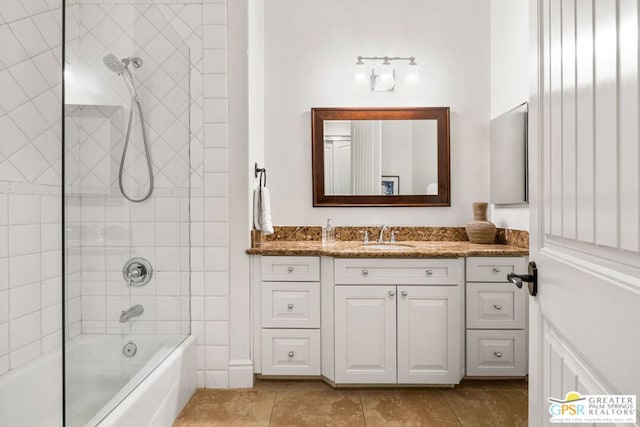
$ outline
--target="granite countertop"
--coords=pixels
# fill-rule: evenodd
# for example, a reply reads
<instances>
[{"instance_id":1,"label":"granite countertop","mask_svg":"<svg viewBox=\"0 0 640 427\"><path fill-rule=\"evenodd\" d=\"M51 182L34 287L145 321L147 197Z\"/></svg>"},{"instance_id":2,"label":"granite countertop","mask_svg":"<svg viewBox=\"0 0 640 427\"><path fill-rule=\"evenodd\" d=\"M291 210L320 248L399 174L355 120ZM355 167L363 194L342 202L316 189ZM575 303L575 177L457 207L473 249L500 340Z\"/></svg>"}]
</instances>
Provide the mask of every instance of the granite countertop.
<instances>
[{"instance_id":1,"label":"granite countertop","mask_svg":"<svg viewBox=\"0 0 640 427\"><path fill-rule=\"evenodd\" d=\"M399 241L396 245L409 245L402 249L375 248L370 245L381 246L371 242L368 247L360 241L339 241L324 244L319 241L287 241L270 241L259 243L246 251L247 254L262 255L291 256L300 255L327 256L347 258L377 257L392 258L445 258L471 256L528 256L528 248L505 244L477 244L466 241Z\"/></svg>"}]
</instances>

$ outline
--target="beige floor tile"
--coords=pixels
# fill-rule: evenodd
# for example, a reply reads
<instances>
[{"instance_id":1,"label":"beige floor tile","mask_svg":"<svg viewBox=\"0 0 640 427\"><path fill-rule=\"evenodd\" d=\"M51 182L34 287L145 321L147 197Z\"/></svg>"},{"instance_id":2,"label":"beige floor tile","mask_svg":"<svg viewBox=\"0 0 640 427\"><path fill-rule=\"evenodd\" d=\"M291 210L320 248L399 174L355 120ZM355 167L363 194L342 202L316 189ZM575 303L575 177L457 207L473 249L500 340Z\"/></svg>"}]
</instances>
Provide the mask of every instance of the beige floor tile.
<instances>
[{"instance_id":1,"label":"beige floor tile","mask_svg":"<svg viewBox=\"0 0 640 427\"><path fill-rule=\"evenodd\" d=\"M174 427L212 427L223 426L227 427L239 426L268 426L276 394L276 392L250 390L246 389L240 390L212 390L198 389L174 423Z\"/></svg>"},{"instance_id":2,"label":"beige floor tile","mask_svg":"<svg viewBox=\"0 0 640 427\"><path fill-rule=\"evenodd\" d=\"M458 419L451 410L438 390L392 390L388 391L360 391L366 426L392 426L432 426L436 427L443 426L457 426L461 425Z\"/></svg>"},{"instance_id":3,"label":"beige floor tile","mask_svg":"<svg viewBox=\"0 0 640 427\"><path fill-rule=\"evenodd\" d=\"M351 427L364 426L364 419L360 402L359 392L355 391L284 391L278 392L271 418L271 426L302 426L306 427L323 426L347 426Z\"/></svg>"},{"instance_id":4,"label":"beige floor tile","mask_svg":"<svg viewBox=\"0 0 640 427\"><path fill-rule=\"evenodd\" d=\"M527 394L521 390L514 389L512 390L454 390L441 393L455 414L465 427L485 426L498 427L510 427L527 426Z\"/></svg>"}]
</instances>

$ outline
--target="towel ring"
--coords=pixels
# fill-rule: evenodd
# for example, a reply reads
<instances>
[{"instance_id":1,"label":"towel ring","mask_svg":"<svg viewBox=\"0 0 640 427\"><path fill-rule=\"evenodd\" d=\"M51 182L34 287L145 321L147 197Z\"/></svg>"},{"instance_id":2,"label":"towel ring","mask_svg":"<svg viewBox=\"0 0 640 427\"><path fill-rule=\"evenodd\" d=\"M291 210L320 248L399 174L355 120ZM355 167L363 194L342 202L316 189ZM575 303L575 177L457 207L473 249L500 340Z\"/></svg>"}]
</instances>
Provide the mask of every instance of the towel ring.
<instances>
[{"instance_id":1,"label":"towel ring","mask_svg":"<svg viewBox=\"0 0 640 427\"><path fill-rule=\"evenodd\" d=\"M254 166L254 177L257 178L259 177L259 183L262 187L262 185L266 186L267 181L266 168L260 168L258 167L258 163L256 162ZM264 184L262 184L262 180L264 176Z\"/></svg>"}]
</instances>

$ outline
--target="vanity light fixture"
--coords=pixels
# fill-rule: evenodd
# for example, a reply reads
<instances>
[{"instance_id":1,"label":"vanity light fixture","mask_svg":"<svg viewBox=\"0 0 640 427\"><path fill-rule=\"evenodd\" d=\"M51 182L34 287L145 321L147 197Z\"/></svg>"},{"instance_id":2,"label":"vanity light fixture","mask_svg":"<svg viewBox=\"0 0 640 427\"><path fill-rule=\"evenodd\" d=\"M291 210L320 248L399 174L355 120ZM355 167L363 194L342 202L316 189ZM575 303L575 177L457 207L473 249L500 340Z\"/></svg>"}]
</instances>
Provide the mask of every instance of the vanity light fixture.
<instances>
[{"instance_id":1,"label":"vanity light fixture","mask_svg":"<svg viewBox=\"0 0 640 427\"><path fill-rule=\"evenodd\" d=\"M386 56L382 57L370 57L358 56L357 61L355 65L354 82L361 82L366 81L366 76L368 76L370 90L373 92L394 92L396 84L396 71L392 62L408 61L410 67L418 67L414 57L390 57ZM365 61L373 62L369 74ZM411 76L416 73L410 72Z\"/></svg>"}]
</instances>

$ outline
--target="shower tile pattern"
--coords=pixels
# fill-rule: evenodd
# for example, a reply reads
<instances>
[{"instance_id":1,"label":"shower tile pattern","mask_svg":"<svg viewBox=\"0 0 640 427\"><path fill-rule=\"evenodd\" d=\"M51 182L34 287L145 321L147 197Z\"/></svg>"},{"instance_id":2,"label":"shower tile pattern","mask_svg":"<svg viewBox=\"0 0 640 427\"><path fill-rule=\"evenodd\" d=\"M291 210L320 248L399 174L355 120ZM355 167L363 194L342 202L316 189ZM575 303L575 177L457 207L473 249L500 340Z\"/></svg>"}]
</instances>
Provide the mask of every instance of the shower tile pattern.
<instances>
[{"instance_id":1,"label":"shower tile pattern","mask_svg":"<svg viewBox=\"0 0 640 427\"><path fill-rule=\"evenodd\" d=\"M191 331L198 339L198 386L211 387L228 387L229 331L228 145L227 140L227 74L226 5L224 1L179 1L129 2L76 0L67 4L67 58L76 79L99 82L106 88L89 102L77 97L77 105L68 105L66 110L67 221L70 231L67 272L69 337L81 333L170 333L187 330L186 325L176 321L191 313ZM108 51L122 57L135 53L145 60L143 67L134 71L149 123L152 156L157 189L152 200L139 204L124 203L117 189L117 170L120 160L122 134L128 115L128 92L121 79L103 66L101 59ZM150 285L129 291L123 283L121 268L128 256L146 256L158 270ZM142 150L134 148L128 154L125 180L134 188L146 187L146 167ZM122 305L137 304L145 306L145 314L124 327L116 321ZM190 69L182 70L178 65L186 47L190 58ZM189 91L189 110L175 109ZM132 145L141 147L140 134L133 133ZM176 78L183 70L189 73L188 79ZM187 298L190 268L191 298ZM190 170L190 176L177 173ZM190 144L180 146L185 138ZM190 156L190 167L184 167Z\"/></svg>"},{"instance_id":2,"label":"shower tile pattern","mask_svg":"<svg viewBox=\"0 0 640 427\"><path fill-rule=\"evenodd\" d=\"M229 293L228 252L228 187L226 2L222 0L153 1L161 15L190 49L190 194L179 193L181 204L166 201L176 195L165 193L145 209L131 211L116 203L111 192L81 199L81 190L92 191L105 183L97 173L114 181L115 147L96 145L99 136L113 132L112 139L118 139L116 122L123 120L123 110L117 113L114 105L126 97L126 88L111 74L107 86L114 88L112 102L100 109L70 105L66 109L67 203L68 246L67 251L68 294L67 325L70 337L85 329L103 330L115 326L108 317L121 296L111 293L109 282L120 280L107 266L120 264L123 255L115 249L132 234L129 218L137 218L136 238L145 239L161 262L176 260L175 254L161 248L180 239L180 255L185 254L183 217L188 211L191 221L191 329L198 339L198 382L201 387L228 387L228 297ZM0 1L0 87L4 88L0 103L0 318L0 375L24 364L43 353L61 346L61 205L61 54L62 14L59 0ZM67 59L71 63L80 57L81 35L86 35L85 49L96 54L110 28L121 34L129 23L121 1L69 1L67 5ZM179 307L160 298L176 292L175 282L185 283L182 272L170 271L156 276L155 314L159 331L173 328L161 318L175 315ZM156 161L185 158L184 152L174 154L164 146ZM99 6L104 14L81 14L81 6ZM155 21L148 19L146 38L166 29L152 28ZM152 241L149 235L154 227L169 231ZM94 273L104 265L104 291ZM157 106L160 120L172 114ZM161 176L160 182L177 182L175 176ZM166 141L167 129L153 130ZM110 244L82 245L85 240L97 243L102 239ZM93 122L97 126L88 133L83 125ZM140 1L139 8L149 7L149 1ZM179 310L185 310L186 300L180 300ZM70 71L81 76L83 68ZM186 200L190 200L190 210L186 210ZM83 282L87 298L83 301Z\"/></svg>"},{"instance_id":3,"label":"shower tile pattern","mask_svg":"<svg viewBox=\"0 0 640 427\"><path fill-rule=\"evenodd\" d=\"M29 362L41 354L59 348L62 340L61 315L61 165L61 24L62 14L59 0L0 1L0 4L0 133L0 376Z\"/></svg>"}]
</instances>

